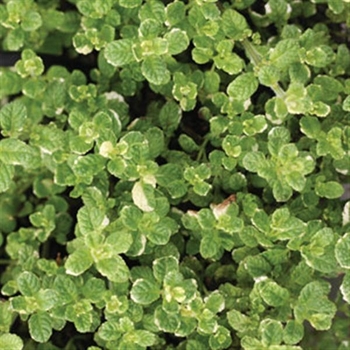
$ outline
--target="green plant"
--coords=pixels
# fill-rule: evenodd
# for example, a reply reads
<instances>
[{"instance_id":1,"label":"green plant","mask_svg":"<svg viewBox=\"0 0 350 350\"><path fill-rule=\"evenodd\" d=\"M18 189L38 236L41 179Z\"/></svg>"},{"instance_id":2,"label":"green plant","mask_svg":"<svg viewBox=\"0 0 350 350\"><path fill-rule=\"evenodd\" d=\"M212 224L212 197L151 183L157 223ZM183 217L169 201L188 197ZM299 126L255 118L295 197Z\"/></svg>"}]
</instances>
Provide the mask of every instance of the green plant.
<instances>
[{"instance_id":1,"label":"green plant","mask_svg":"<svg viewBox=\"0 0 350 350\"><path fill-rule=\"evenodd\" d=\"M294 0L240 1L194 0L182 1L136 0L6 0L0 6L0 34L2 50L22 52L14 68L0 68L0 247L1 261L0 349L187 349L276 349L349 349L350 307L350 201L341 198L350 172L350 58L349 45L350 1L333 0L301 1ZM42 57L55 54L62 62L50 66Z\"/></svg>"}]
</instances>

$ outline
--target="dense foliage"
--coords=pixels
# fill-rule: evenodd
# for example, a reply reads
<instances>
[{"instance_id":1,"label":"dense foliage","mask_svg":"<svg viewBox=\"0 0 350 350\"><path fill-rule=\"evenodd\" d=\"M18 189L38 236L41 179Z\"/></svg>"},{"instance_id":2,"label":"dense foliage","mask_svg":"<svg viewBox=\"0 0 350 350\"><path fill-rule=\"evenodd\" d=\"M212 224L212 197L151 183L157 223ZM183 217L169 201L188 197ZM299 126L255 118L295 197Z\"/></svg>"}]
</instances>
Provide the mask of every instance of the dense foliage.
<instances>
[{"instance_id":1,"label":"dense foliage","mask_svg":"<svg viewBox=\"0 0 350 350\"><path fill-rule=\"evenodd\" d=\"M0 67L0 252L1 258L0 349L57 349L120 350L165 349L195 350L243 349L247 350L350 349L350 201L343 194L350 170L350 2L346 0L219 0L68 0L4 0L0 6L0 37L2 50L22 53L14 67Z\"/></svg>"}]
</instances>

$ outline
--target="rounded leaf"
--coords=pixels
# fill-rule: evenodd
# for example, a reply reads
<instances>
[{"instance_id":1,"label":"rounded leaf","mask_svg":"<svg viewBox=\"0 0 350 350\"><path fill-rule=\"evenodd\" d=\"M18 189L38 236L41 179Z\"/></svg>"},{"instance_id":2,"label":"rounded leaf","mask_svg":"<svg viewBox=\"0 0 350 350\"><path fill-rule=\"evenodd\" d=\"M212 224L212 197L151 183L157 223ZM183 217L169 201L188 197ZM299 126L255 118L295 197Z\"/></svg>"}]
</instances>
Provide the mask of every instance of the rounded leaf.
<instances>
[{"instance_id":1,"label":"rounded leaf","mask_svg":"<svg viewBox=\"0 0 350 350\"><path fill-rule=\"evenodd\" d=\"M164 85L170 81L170 73L165 63L161 57L155 56L148 56L143 61L141 66L141 70L144 77L151 83L157 85Z\"/></svg>"},{"instance_id":2,"label":"rounded leaf","mask_svg":"<svg viewBox=\"0 0 350 350\"><path fill-rule=\"evenodd\" d=\"M348 269L350 269L350 232L348 232L342 237L337 241L335 248L335 255L337 260L341 267Z\"/></svg>"},{"instance_id":3,"label":"rounded leaf","mask_svg":"<svg viewBox=\"0 0 350 350\"><path fill-rule=\"evenodd\" d=\"M135 281L132 287L130 294L131 298L135 303L145 305L150 304L160 298L160 290L158 285L154 282L141 278Z\"/></svg>"}]
</instances>

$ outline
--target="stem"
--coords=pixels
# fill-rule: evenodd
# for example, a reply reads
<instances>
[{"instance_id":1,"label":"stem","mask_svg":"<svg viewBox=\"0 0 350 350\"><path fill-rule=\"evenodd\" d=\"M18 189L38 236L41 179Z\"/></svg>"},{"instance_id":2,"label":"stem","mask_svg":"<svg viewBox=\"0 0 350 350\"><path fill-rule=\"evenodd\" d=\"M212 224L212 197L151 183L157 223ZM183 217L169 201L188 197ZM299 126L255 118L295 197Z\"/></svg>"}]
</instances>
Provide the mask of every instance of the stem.
<instances>
[{"instance_id":1,"label":"stem","mask_svg":"<svg viewBox=\"0 0 350 350\"><path fill-rule=\"evenodd\" d=\"M196 160L199 161L201 160L204 155L205 157L205 160L207 160L206 158L207 158L205 153L206 145L208 144L209 140L209 139L210 138L206 137L200 147L200 149L197 155Z\"/></svg>"}]
</instances>

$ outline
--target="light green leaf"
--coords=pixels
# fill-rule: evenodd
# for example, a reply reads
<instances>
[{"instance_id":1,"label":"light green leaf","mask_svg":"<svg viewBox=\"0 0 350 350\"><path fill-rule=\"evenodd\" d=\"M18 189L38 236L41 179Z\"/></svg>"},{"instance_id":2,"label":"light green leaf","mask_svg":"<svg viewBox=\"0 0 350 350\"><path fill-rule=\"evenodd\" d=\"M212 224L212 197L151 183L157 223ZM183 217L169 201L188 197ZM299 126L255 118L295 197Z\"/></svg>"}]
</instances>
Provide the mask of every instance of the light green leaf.
<instances>
[{"instance_id":1,"label":"light green leaf","mask_svg":"<svg viewBox=\"0 0 350 350\"><path fill-rule=\"evenodd\" d=\"M6 164L11 165L21 165L26 168L34 168L40 166L40 159L39 155L33 148L22 141L15 139L11 138L7 138L0 141L0 161Z\"/></svg>"},{"instance_id":2,"label":"light green leaf","mask_svg":"<svg viewBox=\"0 0 350 350\"><path fill-rule=\"evenodd\" d=\"M330 199L338 198L341 197L344 192L344 189L340 183L333 181L329 181L327 182L317 182L315 187L315 191L318 196L323 197Z\"/></svg>"},{"instance_id":3,"label":"light green leaf","mask_svg":"<svg viewBox=\"0 0 350 350\"><path fill-rule=\"evenodd\" d=\"M265 157L263 153L259 151L255 151L257 152L249 152L244 156L243 161L243 165L246 170L253 172L257 172L260 166L262 166L265 161Z\"/></svg>"},{"instance_id":4,"label":"light green leaf","mask_svg":"<svg viewBox=\"0 0 350 350\"><path fill-rule=\"evenodd\" d=\"M25 271L18 276L17 280L18 288L21 293L26 296L33 296L39 291L41 284L39 279L36 275L31 272L27 271Z\"/></svg>"},{"instance_id":5,"label":"light green leaf","mask_svg":"<svg viewBox=\"0 0 350 350\"><path fill-rule=\"evenodd\" d=\"M269 347L274 345L278 345L282 342L283 336L283 328L281 322L271 319L265 319L260 323L259 332L261 335L261 339L264 346Z\"/></svg>"},{"instance_id":6,"label":"light green leaf","mask_svg":"<svg viewBox=\"0 0 350 350\"><path fill-rule=\"evenodd\" d=\"M257 289L259 293L262 298L267 304L271 306L276 307L280 306L287 302L290 296L288 290L280 286L275 282L270 280L265 280L258 283L257 284Z\"/></svg>"},{"instance_id":7,"label":"light green leaf","mask_svg":"<svg viewBox=\"0 0 350 350\"><path fill-rule=\"evenodd\" d=\"M0 349L17 350L22 350L23 348L23 342L21 338L18 335L9 333L5 333L0 335Z\"/></svg>"},{"instance_id":8,"label":"light green leaf","mask_svg":"<svg viewBox=\"0 0 350 350\"><path fill-rule=\"evenodd\" d=\"M146 305L150 304L160 298L160 290L158 285L154 282L141 278L136 280L133 284L130 294L131 298L135 303L139 304Z\"/></svg>"},{"instance_id":9,"label":"light green leaf","mask_svg":"<svg viewBox=\"0 0 350 350\"><path fill-rule=\"evenodd\" d=\"M255 255L257 256L248 256L245 260L244 266L247 271L251 277L256 278L268 275L268 274L271 270L271 266L268 262L264 257L260 255Z\"/></svg>"},{"instance_id":10,"label":"light green leaf","mask_svg":"<svg viewBox=\"0 0 350 350\"><path fill-rule=\"evenodd\" d=\"M230 310L227 314L227 318L230 325L233 329L239 332L246 332L250 330L248 329L254 325L253 321L249 317L242 313L237 310L232 309L234 310Z\"/></svg>"},{"instance_id":11,"label":"light green leaf","mask_svg":"<svg viewBox=\"0 0 350 350\"><path fill-rule=\"evenodd\" d=\"M66 272L70 275L77 276L81 274L87 270L91 267L93 263L93 259L90 252L90 249L83 247L76 250L71 254L69 255L67 260L65 264Z\"/></svg>"},{"instance_id":12,"label":"light green leaf","mask_svg":"<svg viewBox=\"0 0 350 350\"><path fill-rule=\"evenodd\" d=\"M87 206L83 206L85 207L80 208L77 215L78 220L78 224L80 231L83 235L87 235L90 233L100 232L108 225L109 221L104 211L97 207Z\"/></svg>"},{"instance_id":13,"label":"light green leaf","mask_svg":"<svg viewBox=\"0 0 350 350\"><path fill-rule=\"evenodd\" d=\"M27 117L27 110L25 105L19 100L16 100L12 102L5 105L0 111L0 125L2 129L1 133L5 136L8 136L16 138L23 130Z\"/></svg>"},{"instance_id":14,"label":"light green leaf","mask_svg":"<svg viewBox=\"0 0 350 350\"><path fill-rule=\"evenodd\" d=\"M290 345L299 343L302 339L304 335L304 329L303 324L296 322L298 321L292 320L288 320L286 325L283 331L283 340L286 344L290 344Z\"/></svg>"},{"instance_id":15,"label":"light green leaf","mask_svg":"<svg viewBox=\"0 0 350 350\"><path fill-rule=\"evenodd\" d=\"M168 43L168 53L172 55L176 55L186 50L189 44L189 39L185 31L183 31L177 28L174 28L164 36Z\"/></svg>"},{"instance_id":16,"label":"light green leaf","mask_svg":"<svg viewBox=\"0 0 350 350\"><path fill-rule=\"evenodd\" d=\"M157 85L163 85L169 82L170 78L170 73L164 61L161 57L155 56L148 56L143 61L141 66L141 70L144 77L151 83Z\"/></svg>"},{"instance_id":17,"label":"light green leaf","mask_svg":"<svg viewBox=\"0 0 350 350\"><path fill-rule=\"evenodd\" d=\"M13 165L8 164L4 164L0 159L0 193L4 192L8 190L11 184L11 181L15 173L15 169Z\"/></svg>"},{"instance_id":18,"label":"light green leaf","mask_svg":"<svg viewBox=\"0 0 350 350\"><path fill-rule=\"evenodd\" d=\"M167 312L163 310L161 306L158 306L156 309L154 314L155 318L155 323L159 328L161 330L168 333L174 333L176 332L180 325L180 315L175 313L167 313Z\"/></svg>"},{"instance_id":19,"label":"light green leaf","mask_svg":"<svg viewBox=\"0 0 350 350\"><path fill-rule=\"evenodd\" d=\"M301 131L310 138L315 139L317 138L321 130L321 125L319 121L316 117L307 116L303 116L300 120Z\"/></svg>"},{"instance_id":20,"label":"light green leaf","mask_svg":"<svg viewBox=\"0 0 350 350\"><path fill-rule=\"evenodd\" d=\"M152 333L146 330L135 330L134 332L133 330L132 337L134 338L134 342L139 345L143 347L147 347L151 346L155 344L157 338L156 338L155 334Z\"/></svg>"},{"instance_id":21,"label":"light green leaf","mask_svg":"<svg viewBox=\"0 0 350 350\"><path fill-rule=\"evenodd\" d=\"M23 30L28 32L37 30L42 24L42 19L39 13L35 11L31 10L32 11L27 11L21 22L21 26Z\"/></svg>"},{"instance_id":22,"label":"light green leaf","mask_svg":"<svg viewBox=\"0 0 350 350\"><path fill-rule=\"evenodd\" d=\"M172 26L183 21L185 17L186 12L186 8L184 3L179 1L175 1L177 2L172 2L167 5L166 10L166 21Z\"/></svg>"},{"instance_id":23,"label":"light green leaf","mask_svg":"<svg viewBox=\"0 0 350 350\"><path fill-rule=\"evenodd\" d=\"M179 268L179 263L177 258L173 256L169 256L165 257L159 258L153 261L153 273L158 282L162 283L164 279L167 274L171 272L177 272Z\"/></svg>"},{"instance_id":24,"label":"light green leaf","mask_svg":"<svg viewBox=\"0 0 350 350\"><path fill-rule=\"evenodd\" d=\"M226 349L231 345L232 341L230 331L226 328L222 326L218 326L217 330L216 330L215 334L210 335L209 342L210 348L214 350L225 349Z\"/></svg>"},{"instance_id":25,"label":"light green leaf","mask_svg":"<svg viewBox=\"0 0 350 350\"><path fill-rule=\"evenodd\" d=\"M36 341L40 343L44 343L48 341L51 336L52 332L51 318L50 317L48 313L44 312L40 312L33 314L30 318L28 323L29 327L29 331L32 338Z\"/></svg>"},{"instance_id":26,"label":"light green leaf","mask_svg":"<svg viewBox=\"0 0 350 350\"><path fill-rule=\"evenodd\" d=\"M335 255L337 260L341 267L348 269L350 269L350 232L348 232L342 237L337 241L335 248Z\"/></svg>"},{"instance_id":27,"label":"light green leaf","mask_svg":"<svg viewBox=\"0 0 350 350\"><path fill-rule=\"evenodd\" d=\"M57 292L59 299L59 304L62 305L67 304L77 299L78 295L78 289L76 285L73 281L71 277L64 275L58 275L55 279L53 286L54 288Z\"/></svg>"},{"instance_id":28,"label":"light green leaf","mask_svg":"<svg viewBox=\"0 0 350 350\"><path fill-rule=\"evenodd\" d=\"M331 326L333 317L335 316L336 310L335 304L328 299L327 295L329 292L330 287L328 283L315 281L307 284L302 290L300 294L296 305L294 309L296 320L300 323L307 319L316 330L328 330Z\"/></svg>"},{"instance_id":29,"label":"light green leaf","mask_svg":"<svg viewBox=\"0 0 350 350\"><path fill-rule=\"evenodd\" d=\"M114 66L119 67L126 65L135 61L132 50L133 41L130 39L121 39L107 44L104 51L104 55L108 63Z\"/></svg>"},{"instance_id":30,"label":"light green leaf","mask_svg":"<svg viewBox=\"0 0 350 350\"><path fill-rule=\"evenodd\" d=\"M127 281L129 277L129 270L126 264L122 258L122 257L118 256L114 256L114 257L107 259L100 260L96 262L96 267L99 272L113 282L118 282L122 283Z\"/></svg>"},{"instance_id":31,"label":"light green leaf","mask_svg":"<svg viewBox=\"0 0 350 350\"><path fill-rule=\"evenodd\" d=\"M243 39L249 35L250 31L247 24L245 17L238 12L232 9L227 9L222 16L222 23L221 21L222 28L226 35L229 39L239 40Z\"/></svg>"},{"instance_id":32,"label":"light green leaf","mask_svg":"<svg viewBox=\"0 0 350 350\"><path fill-rule=\"evenodd\" d=\"M244 101L251 97L254 94L258 87L258 82L256 78L253 73L244 73L240 75L228 85L227 90L227 94L231 97L235 99L240 101Z\"/></svg>"}]
</instances>

